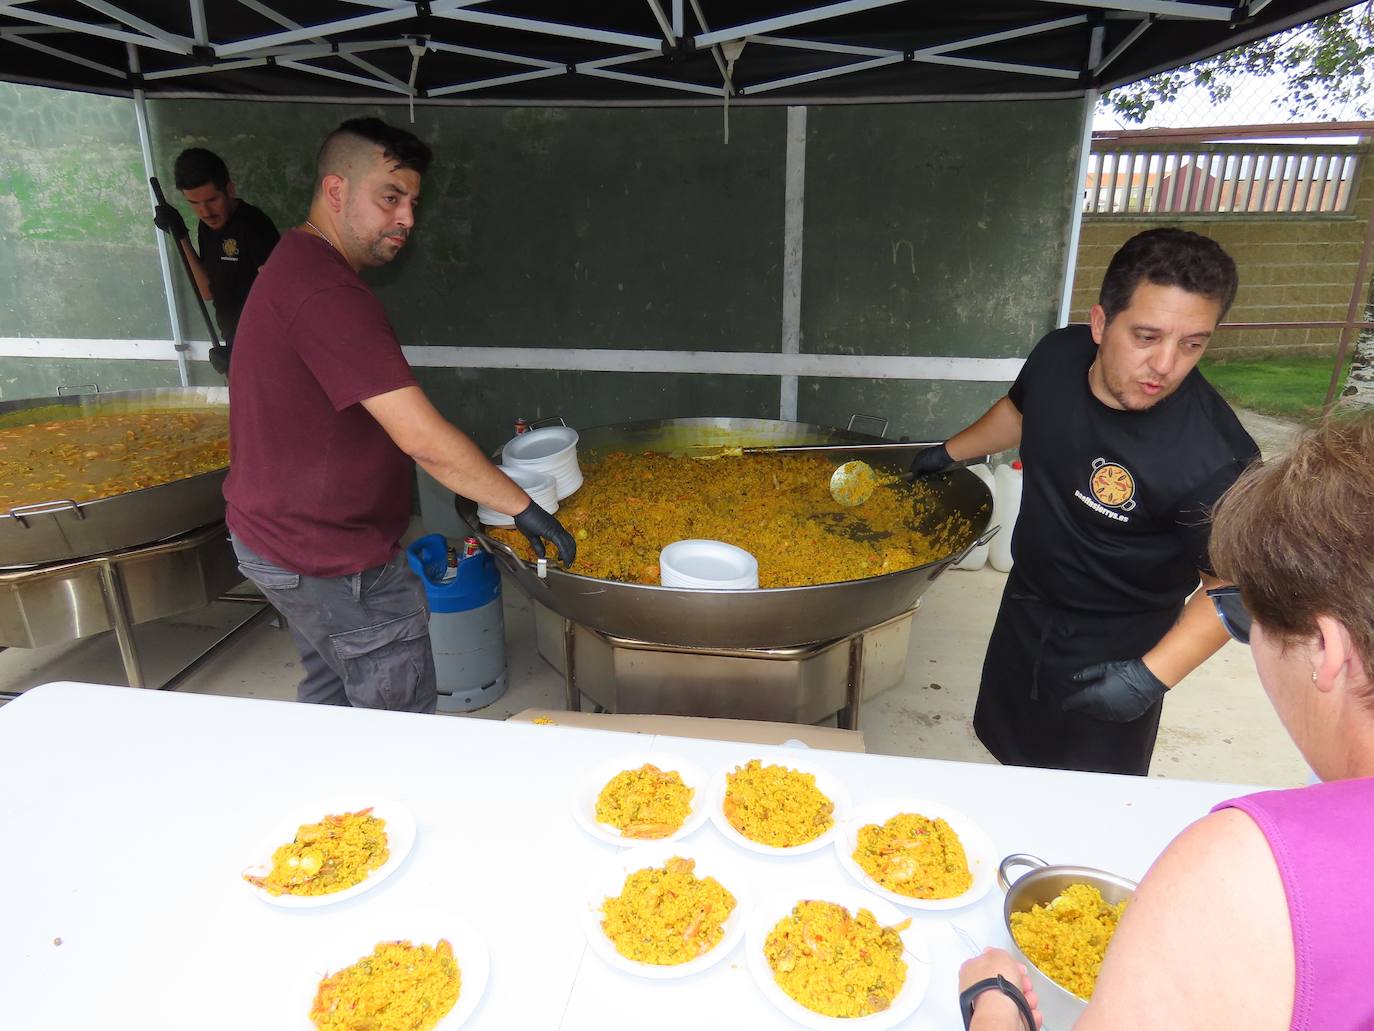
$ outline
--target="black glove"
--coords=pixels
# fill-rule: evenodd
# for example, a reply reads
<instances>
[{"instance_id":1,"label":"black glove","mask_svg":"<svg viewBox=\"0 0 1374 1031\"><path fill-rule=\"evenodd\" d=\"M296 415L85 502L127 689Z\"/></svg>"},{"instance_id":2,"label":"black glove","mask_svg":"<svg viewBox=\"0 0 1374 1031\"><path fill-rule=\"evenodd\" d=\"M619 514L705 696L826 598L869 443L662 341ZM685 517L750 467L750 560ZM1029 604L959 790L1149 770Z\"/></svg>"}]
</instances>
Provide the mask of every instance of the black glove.
<instances>
[{"instance_id":1,"label":"black glove","mask_svg":"<svg viewBox=\"0 0 1374 1031\"><path fill-rule=\"evenodd\" d=\"M927 448L918 453L909 468L916 478L921 478L941 472L954 464L945 444L941 443Z\"/></svg>"},{"instance_id":2,"label":"black glove","mask_svg":"<svg viewBox=\"0 0 1374 1031\"><path fill-rule=\"evenodd\" d=\"M179 211L169 204L160 204L155 206L154 215L154 223L157 228L167 233L175 240L188 239L189 233L185 222Z\"/></svg>"},{"instance_id":3,"label":"black glove","mask_svg":"<svg viewBox=\"0 0 1374 1031\"><path fill-rule=\"evenodd\" d=\"M1149 669L1141 658L1106 662L1087 667L1072 676L1073 682L1089 685L1062 701L1062 710L1080 711L1094 718L1108 722L1125 723L1138 719L1163 698L1168 689Z\"/></svg>"},{"instance_id":4,"label":"black glove","mask_svg":"<svg viewBox=\"0 0 1374 1031\"><path fill-rule=\"evenodd\" d=\"M227 376L231 357L231 350L229 346L223 343L210 346L208 358L213 370L223 376Z\"/></svg>"},{"instance_id":5,"label":"black glove","mask_svg":"<svg viewBox=\"0 0 1374 1031\"><path fill-rule=\"evenodd\" d=\"M541 558L546 557L545 538L556 547L560 559L565 566L571 566L575 560L576 546L574 539L554 517L532 500L525 509L514 517L515 527L526 536L536 555Z\"/></svg>"}]
</instances>

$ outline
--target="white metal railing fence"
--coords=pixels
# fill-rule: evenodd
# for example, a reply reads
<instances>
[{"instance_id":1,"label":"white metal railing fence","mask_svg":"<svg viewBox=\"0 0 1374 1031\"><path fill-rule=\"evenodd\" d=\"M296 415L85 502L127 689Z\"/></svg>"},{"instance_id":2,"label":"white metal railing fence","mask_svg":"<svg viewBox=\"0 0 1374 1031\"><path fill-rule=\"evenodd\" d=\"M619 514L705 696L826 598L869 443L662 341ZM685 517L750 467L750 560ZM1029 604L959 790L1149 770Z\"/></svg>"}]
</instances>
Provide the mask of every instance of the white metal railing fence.
<instances>
[{"instance_id":1,"label":"white metal railing fence","mask_svg":"<svg viewBox=\"0 0 1374 1031\"><path fill-rule=\"evenodd\" d=\"M1152 216L1160 214L1306 215L1349 213L1366 145L1352 142L1287 144L1256 142L1189 142L1094 140L1083 188L1083 210L1086 216Z\"/></svg>"}]
</instances>

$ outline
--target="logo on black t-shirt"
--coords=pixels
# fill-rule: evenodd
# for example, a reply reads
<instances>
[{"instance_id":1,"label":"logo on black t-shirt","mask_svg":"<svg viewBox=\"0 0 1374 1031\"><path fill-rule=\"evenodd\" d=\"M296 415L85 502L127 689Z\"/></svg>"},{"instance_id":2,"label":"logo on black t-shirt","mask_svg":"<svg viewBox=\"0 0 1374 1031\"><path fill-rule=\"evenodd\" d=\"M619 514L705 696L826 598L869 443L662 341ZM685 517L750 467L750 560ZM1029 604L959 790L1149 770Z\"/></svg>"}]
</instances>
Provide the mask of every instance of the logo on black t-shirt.
<instances>
[{"instance_id":1,"label":"logo on black t-shirt","mask_svg":"<svg viewBox=\"0 0 1374 1031\"><path fill-rule=\"evenodd\" d=\"M1136 490L1135 480L1129 471L1121 465L1100 457L1092 462L1088 485L1093 497L1089 497L1081 491L1075 490L1075 497L1090 508L1119 522L1130 522L1129 517L1120 513L1132 511L1137 506L1134 498Z\"/></svg>"},{"instance_id":2,"label":"logo on black t-shirt","mask_svg":"<svg viewBox=\"0 0 1374 1031\"><path fill-rule=\"evenodd\" d=\"M227 238L222 241L222 255L224 259L229 260L238 261L239 247L236 238Z\"/></svg>"}]
</instances>

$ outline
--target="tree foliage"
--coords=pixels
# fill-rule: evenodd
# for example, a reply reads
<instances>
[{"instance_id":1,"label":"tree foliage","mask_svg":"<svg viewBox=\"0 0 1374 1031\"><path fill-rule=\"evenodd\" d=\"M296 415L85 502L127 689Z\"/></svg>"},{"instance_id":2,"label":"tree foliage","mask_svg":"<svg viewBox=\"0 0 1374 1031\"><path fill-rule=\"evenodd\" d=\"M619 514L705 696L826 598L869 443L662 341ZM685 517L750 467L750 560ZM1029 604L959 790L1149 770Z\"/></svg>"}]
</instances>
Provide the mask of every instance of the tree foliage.
<instances>
[{"instance_id":1,"label":"tree foliage","mask_svg":"<svg viewBox=\"0 0 1374 1031\"><path fill-rule=\"evenodd\" d=\"M1193 86L1205 92L1213 104L1228 101L1236 86L1259 77L1279 77L1284 85L1281 100L1291 114L1309 121L1345 117L1374 118L1374 0L1364 0L1350 8L1309 23L1236 48L1197 63L1112 90L1103 96L1104 105L1128 122L1142 123L1157 105L1175 100L1183 89Z\"/></svg>"}]
</instances>

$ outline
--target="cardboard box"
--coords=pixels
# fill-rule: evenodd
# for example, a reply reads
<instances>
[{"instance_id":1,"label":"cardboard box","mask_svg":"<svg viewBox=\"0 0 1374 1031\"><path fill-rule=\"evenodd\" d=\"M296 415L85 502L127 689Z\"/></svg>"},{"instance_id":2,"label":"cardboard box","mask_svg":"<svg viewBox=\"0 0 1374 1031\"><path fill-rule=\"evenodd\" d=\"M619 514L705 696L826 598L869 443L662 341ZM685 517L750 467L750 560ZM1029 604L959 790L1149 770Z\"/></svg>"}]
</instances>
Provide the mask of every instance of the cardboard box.
<instances>
[{"instance_id":1,"label":"cardboard box","mask_svg":"<svg viewBox=\"0 0 1374 1031\"><path fill-rule=\"evenodd\" d=\"M796 724L700 717L577 712L555 709L530 708L509 717L508 721L533 722L546 719L555 725L654 735L659 734L679 737L778 745L796 739L813 748L863 753L865 749L863 732Z\"/></svg>"}]
</instances>

